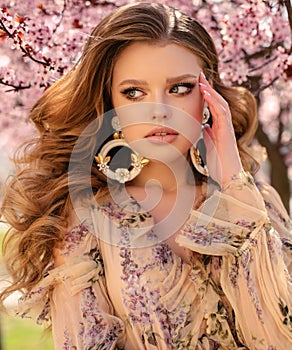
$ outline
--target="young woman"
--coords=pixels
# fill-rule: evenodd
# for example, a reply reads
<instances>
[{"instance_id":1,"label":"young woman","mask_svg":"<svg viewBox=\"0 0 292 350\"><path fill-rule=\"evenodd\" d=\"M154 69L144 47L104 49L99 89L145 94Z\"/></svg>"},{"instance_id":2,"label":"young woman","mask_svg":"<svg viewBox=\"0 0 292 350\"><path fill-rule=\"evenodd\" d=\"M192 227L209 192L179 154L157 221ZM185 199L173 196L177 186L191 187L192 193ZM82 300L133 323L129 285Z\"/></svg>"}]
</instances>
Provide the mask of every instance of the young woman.
<instances>
[{"instance_id":1,"label":"young woman","mask_svg":"<svg viewBox=\"0 0 292 350\"><path fill-rule=\"evenodd\" d=\"M39 137L26 149L23 157L18 163L18 171L9 183L3 203L2 213L11 226L4 245L7 267L13 279L12 285L2 293L2 300L17 289L24 292L17 312L23 317L35 314L38 323L51 322L56 349L266 349L288 349L291 344L291 282L288 271L291 260L291 222L276 192L268 185L253 182L255 163L249 153L249 145L253 138L256 126L256 108L254 98L246 89L225 87L219 79L217 54L212 39L199 23L175 10L160 4L139 3L120 8L99 23L90 36L79 63L62 79L54 84L33 107L30 117L39 131ZM202 131L206 149L202 159L197 149Z\"/></svg>"}]
</instances>

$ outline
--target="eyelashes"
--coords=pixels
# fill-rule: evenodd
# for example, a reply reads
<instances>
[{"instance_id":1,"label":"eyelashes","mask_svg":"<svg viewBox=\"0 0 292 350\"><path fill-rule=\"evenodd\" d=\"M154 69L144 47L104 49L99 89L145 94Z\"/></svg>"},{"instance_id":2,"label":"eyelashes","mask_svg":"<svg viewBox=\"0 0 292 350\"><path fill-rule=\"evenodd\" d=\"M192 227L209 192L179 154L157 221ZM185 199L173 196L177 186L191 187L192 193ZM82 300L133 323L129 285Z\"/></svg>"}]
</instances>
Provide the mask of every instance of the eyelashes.
<instances>
[{"instance_id":1,"label":"eyelashes","mask_svg":"<svg viewBox=\"0 0 292 350\"><path fill-rule=\"evenodd\" d=\"M120 92L124 95L129 99L131 100L135 100L141 97L145 94L142 90L136 87L130 87Z\"/></svg>"},{"instance_id":2,"label":"eyelashes","mask_svg":"<svg viewBox=\"0 0 292 350\"><path fill-rule=\"evenodd\" d=\"M175 84L170 90L170 92L179 94L180 96L184 96L192 92L192 91L196 84L187 82L183 82L181 83Z\"/></svg>"},{"instance_id":3,"label":"eyelashes","mask_svg":"<svg viewBox=\"0 0 292 350\"><path fill-rule=\"evenodd\" d=\"M185 96L191 93L194 88L196 84L192 82L179 82L181 83L174 84L168 91L169 94L173 94L178 96L179 97ZM129 87L121 91L122 94L126 96L127 99L132 100L137 100L143 97L143 96L147 94L140 88L133 86L134 87Z\"/></svg>"}]
</instances>

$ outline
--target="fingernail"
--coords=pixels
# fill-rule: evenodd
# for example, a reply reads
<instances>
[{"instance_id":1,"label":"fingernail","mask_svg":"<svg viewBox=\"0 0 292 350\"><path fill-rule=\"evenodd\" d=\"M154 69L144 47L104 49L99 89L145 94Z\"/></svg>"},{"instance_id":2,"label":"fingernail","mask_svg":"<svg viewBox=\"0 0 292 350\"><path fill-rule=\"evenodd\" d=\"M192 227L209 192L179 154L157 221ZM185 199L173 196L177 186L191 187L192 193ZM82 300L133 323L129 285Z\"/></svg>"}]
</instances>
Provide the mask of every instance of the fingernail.
<instances>
[{"instance_id":1,"label":"fingernail","mask_svg":"<svg viewBox=\"0 0 292 350\"><path fill-rule=\"evenodd\" d=\"M203 71L201 71L201 74L204 79L206 79L206 77Z\"/></svg>"},{"instance_id":2,"label":"fingernail","mask_svg":"<svg viewBox=\"0 0 292 350\"><path fill-rule=\"evenodd\" d=\"M207 90L203 90L203 94L209 96L211 96L209 92Z\"/></svg>"}]
</instances>

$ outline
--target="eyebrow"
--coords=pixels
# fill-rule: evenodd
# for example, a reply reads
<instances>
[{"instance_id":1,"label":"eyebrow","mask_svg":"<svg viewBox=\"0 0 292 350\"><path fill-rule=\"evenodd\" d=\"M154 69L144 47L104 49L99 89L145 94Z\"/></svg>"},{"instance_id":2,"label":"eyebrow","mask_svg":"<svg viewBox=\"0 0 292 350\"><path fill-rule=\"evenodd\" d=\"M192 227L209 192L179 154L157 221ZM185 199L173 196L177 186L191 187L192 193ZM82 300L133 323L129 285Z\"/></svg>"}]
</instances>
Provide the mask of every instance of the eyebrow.
<instances>
[{"instance_id":1,"label":"eyebrow","mask_svg":"<svg viewBox=\"0 0 292 350\"><path fill-rule=\"evenodd\" d=\"M192 74L185 74L180 76L169 78L167 79L167 83L169 84L173 83L187 79L193 78L191 79L197 79L198 77L196 75Z\"/></svg>"},{"instance_id":2,"label":"eyebrow","mask_svg":"<svg viewBox=\"0 0 292 350\"><path fill-rule=\"evenodd\" d=\"M183 80L193 78L191 79L195 79L199 78L195 75L193 74L186 74L175 77L167 78L166 83L169 84L175 83ZM119 86L128 85L134 85L132 86L139 85L146 85L148 84L147 81L143 80L131 79L126 79L128 80L123 80L119 85Z\"/></svg>"}]
</instances>

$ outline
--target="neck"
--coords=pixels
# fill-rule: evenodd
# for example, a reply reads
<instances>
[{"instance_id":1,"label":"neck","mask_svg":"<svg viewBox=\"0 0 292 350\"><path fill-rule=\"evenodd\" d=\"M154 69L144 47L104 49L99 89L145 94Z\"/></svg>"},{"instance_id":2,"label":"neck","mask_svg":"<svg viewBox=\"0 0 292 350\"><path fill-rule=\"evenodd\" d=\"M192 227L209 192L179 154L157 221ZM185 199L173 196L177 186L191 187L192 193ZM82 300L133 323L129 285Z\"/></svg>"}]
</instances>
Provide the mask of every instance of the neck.
<instances>
[{"instance_id":1,"label":"neck","mask_svg":"<svg viewBox=\"0 0 292 350\"><path fill-rule=\"evenodd\" d=\"M144 167L140 174L127 187L127 193L133 197L141 206L144 210L150 213L154 218L155 222L158 226L156 228L163 237L166 237L173 228L175 233L184 223L194 205L198 194L195 185L188 184L188 171L192 171L185 158L183 162L176 160L173 164L165 165L164 163L151 161L148 165Z\"/></svg>"}]
</instances>

